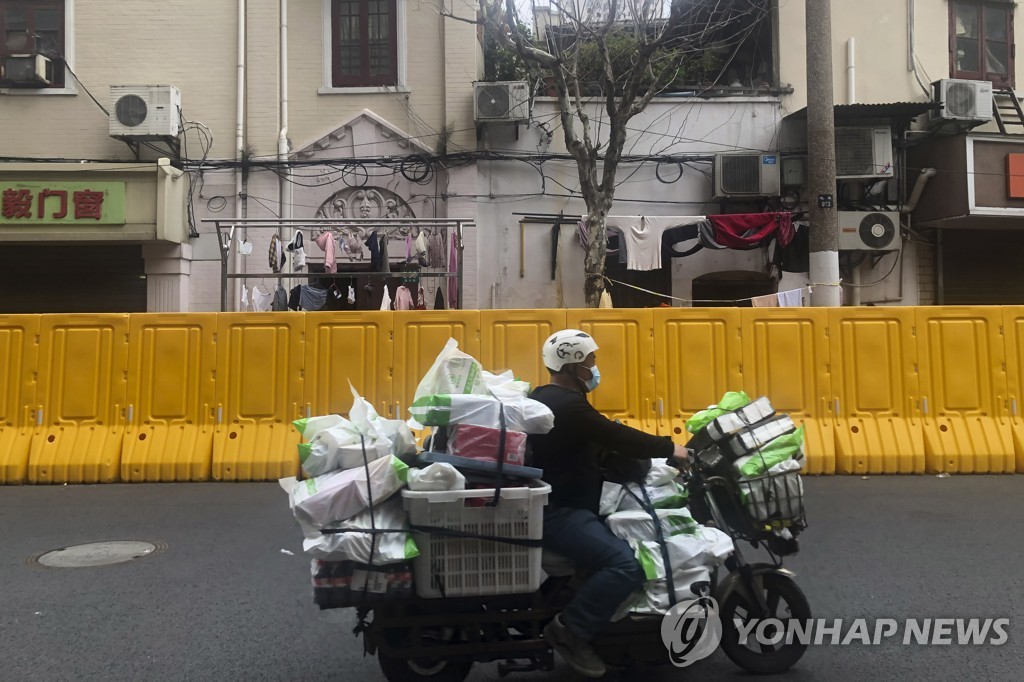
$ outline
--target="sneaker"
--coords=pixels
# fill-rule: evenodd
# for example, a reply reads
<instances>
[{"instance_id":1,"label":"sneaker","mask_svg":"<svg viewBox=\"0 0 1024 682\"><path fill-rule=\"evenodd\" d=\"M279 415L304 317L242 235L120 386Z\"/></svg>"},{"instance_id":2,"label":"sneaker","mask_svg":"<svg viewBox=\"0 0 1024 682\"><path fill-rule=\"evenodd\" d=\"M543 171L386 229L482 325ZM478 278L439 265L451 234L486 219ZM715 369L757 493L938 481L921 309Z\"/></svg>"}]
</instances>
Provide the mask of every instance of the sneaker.
<instances>
[{"instance_id":1,"label":"sneaker","mask_svg":"<svg viewBox=\"0 0 1024 682\"><path fill-rule=\"evenodd\" d=\"M608 672L604 663L590 644L580 639L565 626L559 613L543 630L545 640L555 649L568 665L582 675L591 678L601 678Z\"/></svg>"}]
</instances>

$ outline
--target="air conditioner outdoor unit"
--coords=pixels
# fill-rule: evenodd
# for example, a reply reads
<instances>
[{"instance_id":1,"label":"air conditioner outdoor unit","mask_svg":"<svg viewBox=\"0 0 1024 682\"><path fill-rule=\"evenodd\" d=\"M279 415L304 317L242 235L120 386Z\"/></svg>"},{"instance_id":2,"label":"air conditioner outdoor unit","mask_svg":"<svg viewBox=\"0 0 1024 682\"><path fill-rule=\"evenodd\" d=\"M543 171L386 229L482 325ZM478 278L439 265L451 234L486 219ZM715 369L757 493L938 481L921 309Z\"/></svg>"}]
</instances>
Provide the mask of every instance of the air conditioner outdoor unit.
<instances>
[{"instance_id":1,"label":"air conditioner outdoor unit","mask_svg":"<svg viewBox=\"0 0 1024 682\"><path fill-rule=\"evenodd\" d=\"M838 211L839 233L839 250L858 251L893 251L901 248L901 241L899 229L899 212Z\"/></svg>"},{"instance_id":2,"label":"air conditioner outdoor unit","mask_svg":"<svg viewBox=\"0 0 1024 682\"><path fill-rule=\"evenodd\" d=\"M736 197L771 197L780 195L780 167L778 154L745 153L717 154L714 162L715 198Z\"/></svg>"},{"instance_id":3,"label":"air conditioner outdoor unit","mask_svg":"<svg viewBox=\"0 0 1024 682\"><path fill-rule=\"evenodd\" d=\"M990 121L993 117L993 87L991 82L954 79L945 79L933 83L933 99L940 104L940 108L932 112L931 117L933 121L962 121L978 123Z\"/></svg>"},{"instance_id":4,"label":"air conditioner outdoor unit","mask_svg":"<svg viewBox=\"0 0 1024 682\"><path fill-rule=\"evenodd\" d=\"M52 84L55 79L55 65L50 59L43 55L37 54L26 54L22 55L11 55L4 58L2 69L2 77L3 85L10 87L44 87Z\"/></svg>"},{"instance_id":5,"label":"air conditioner outdoor unit","mask_svg":"<svg viewBox=\"0 0 1024 682\"><path fill-rule=\"evenodd\" d=\"M142 140L146 139L159 140L179 137L181 116L180 118L181 97L180 92L175 86L122 86L111 86L111 113L109 121L109 134L114 137Z\"/></svg>"},{"instance_id":6,"label":"air conditioner outdoor unit","mask_svg":"<svg viewBox=\"0 0 1024 682\"><path fill-rule=\"evenodd\" d=\"M492 122L526 122L529 118L529 88L527 82L517 81L507 81L503 82L474 82L474 117L476 121L481 123Z\"/></svg>"},{"instance_id":7,"label":"air conditioner outdoor unit","mask_svg":"<svg viewBox=\"0 0 1024 682\"><path fill-rule=\"evenodd\" d=\"M894 173L892 140L890 127L836 127L835 132L836 179L881 178L893 177Z\"/></svg>"}]
</instances>

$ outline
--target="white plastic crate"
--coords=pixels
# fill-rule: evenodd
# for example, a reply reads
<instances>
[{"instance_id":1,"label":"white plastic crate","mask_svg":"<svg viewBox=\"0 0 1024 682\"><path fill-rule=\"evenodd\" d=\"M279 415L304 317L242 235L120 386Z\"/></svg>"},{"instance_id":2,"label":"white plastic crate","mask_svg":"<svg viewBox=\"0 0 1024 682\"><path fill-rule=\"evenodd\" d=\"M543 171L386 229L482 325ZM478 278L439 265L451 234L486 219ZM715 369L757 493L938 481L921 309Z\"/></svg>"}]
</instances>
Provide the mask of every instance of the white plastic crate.
<instances>
[{"instance_id":1,"label":"white plastic crate","mask_svg":"<svg viewBox=\"0 0 1024 682\"><path fill-rule=\"evenodd\" d=\"M414 532L420 555L413 560L416 592L420 598L493 595L531 592L539 588L541 580L541 548L488 540ZM494 489L419 492L402 490L403 503L412 525L448 529L477 535L524 540L540 540L543 535L543 513L551 488L542 481L528 487L502 488L500 501L496 507L483 506L494 497Z\"/></svg>"}]
</instances>

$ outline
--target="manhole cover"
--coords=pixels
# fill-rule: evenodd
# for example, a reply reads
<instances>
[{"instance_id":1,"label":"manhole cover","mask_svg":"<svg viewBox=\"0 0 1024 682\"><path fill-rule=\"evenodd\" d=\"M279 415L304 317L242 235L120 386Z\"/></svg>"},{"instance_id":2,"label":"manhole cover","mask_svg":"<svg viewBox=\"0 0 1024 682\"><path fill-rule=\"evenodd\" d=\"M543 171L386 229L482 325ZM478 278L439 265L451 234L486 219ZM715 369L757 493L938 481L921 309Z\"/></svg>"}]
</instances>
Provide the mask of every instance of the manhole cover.
<instances>
[{"instance_id":1,"label":"manhole cover","mask_svg":"<svg viewBox=\"0 0 1024 682\"><path fill-rule=\"evenodd\" d=\"M139 541L106 541L72 546L52 551L39 556L38 563L48 567L59 568L91 567L107 565L125 562L146 556L154 552L157 548L155 544Z\"/></svg>"}]
</instances>

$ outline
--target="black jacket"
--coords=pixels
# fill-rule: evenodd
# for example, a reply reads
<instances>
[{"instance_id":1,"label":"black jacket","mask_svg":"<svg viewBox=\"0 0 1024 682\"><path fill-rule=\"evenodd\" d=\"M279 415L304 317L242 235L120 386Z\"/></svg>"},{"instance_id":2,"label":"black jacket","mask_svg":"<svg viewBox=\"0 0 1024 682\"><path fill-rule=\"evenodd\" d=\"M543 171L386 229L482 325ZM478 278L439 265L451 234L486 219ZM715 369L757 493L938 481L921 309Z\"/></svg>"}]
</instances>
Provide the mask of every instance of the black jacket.
<instances>
[{"instance_id":1,"label":"black jacket","mask_svg":"<svg viewBox=\"0 0 1024 682\"><path fill-rule=\"evenodd\" d=\"M601 450L613 450L620 456L639 459L671 457L674 446L670 439L651 435L608 419L591 406L584 394L554 385L544 385L533 391L530 397L548 406L554 414L554 427L549 433L529 436L532 453L531 465L544 469L543 479L552 486L549 506L587 509L597 514L602 490Z\"/></svg>"}]
</instances>

